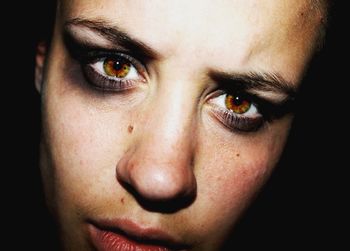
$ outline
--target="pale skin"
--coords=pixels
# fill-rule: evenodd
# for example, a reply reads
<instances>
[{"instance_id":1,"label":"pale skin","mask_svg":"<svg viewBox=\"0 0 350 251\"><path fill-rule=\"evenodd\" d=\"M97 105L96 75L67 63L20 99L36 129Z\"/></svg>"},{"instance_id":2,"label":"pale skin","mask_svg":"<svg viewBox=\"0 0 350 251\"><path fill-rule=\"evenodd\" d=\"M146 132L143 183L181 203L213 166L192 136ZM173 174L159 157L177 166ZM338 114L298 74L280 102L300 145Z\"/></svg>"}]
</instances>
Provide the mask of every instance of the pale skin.
<instances>
[{"instance_id":1,"label":"pale skin","mask_svg":"<svg viewBox=\"0 0 350 251\"><path fill-rule=\"evenodd\" d=\"M289 98L286 89L296 91L314 51L322 16L308 1L245 0L227 1L196 0L192 1L160 1L71 0L60 2L51 48L48 52L42 45L37 55L36 86L42 97L43 119L43 132L41 148L41 167L48 204L59 222L61 239L65 250L93 250L87 233L90 221L115 218L128 219L145 228L150 227L161 229L188 246L188 250L219 250L240 216L272 172L282 152L293 116L289 111L277 118L263 122L253 130L239 130L225 125L222 117L216 115L218 106L222 109L227 109L219 96L214 94L222 85L212 73L224 75L242 75L250 73L277 75L286 88L253 88L248 91L273 103L281 103ZM97 29L102 26L116 28L141 43L154 53L146 60L132 56L141 64L129 76L133 81L128 90L118 91L100 89L91 87L82 71L81 62L71 55L64 34L103 49L126 54L124 46L112 42ZM162 204L172 205L172 201L184 201L165 211ZM94 61L91 65L101 73L98 63ZM154 205L150 208L144 205L144 201Z\"/></svg>"}]
</instances>

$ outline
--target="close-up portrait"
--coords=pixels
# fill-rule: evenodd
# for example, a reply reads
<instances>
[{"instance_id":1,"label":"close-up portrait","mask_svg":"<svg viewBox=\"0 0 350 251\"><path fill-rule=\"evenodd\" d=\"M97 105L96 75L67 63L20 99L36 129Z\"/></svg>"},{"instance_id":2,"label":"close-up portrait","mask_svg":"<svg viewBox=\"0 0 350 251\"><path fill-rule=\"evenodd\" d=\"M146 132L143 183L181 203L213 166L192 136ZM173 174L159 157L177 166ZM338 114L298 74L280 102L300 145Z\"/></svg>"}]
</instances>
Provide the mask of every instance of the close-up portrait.
<instances>
[{"instance_id":1,"label":"close-up portrait","mask_svg":"<svg viewBox=\"0 0 350 251\"><path fill-rule=\"evenodd\" d=\"M115 0L44 0L26 3L21 7L20 24L10 29L19 37L13 46L20 53L11 59L13 81L11 102L20 106L11 110L10 126L13 131L10 166L11 194L8 208L14 220L10 228L13 250L110 251L188 251L251 250L255 247L282 250L324 246L330 229L328 213L331 181L330 170L334 170L336 147L334 140L337 130L334 123L340 119L341 99L336 96L340 82L336 76L336 19L334 2L326 0L178 0L123 1Z\"/></svg>"}]
</instances>

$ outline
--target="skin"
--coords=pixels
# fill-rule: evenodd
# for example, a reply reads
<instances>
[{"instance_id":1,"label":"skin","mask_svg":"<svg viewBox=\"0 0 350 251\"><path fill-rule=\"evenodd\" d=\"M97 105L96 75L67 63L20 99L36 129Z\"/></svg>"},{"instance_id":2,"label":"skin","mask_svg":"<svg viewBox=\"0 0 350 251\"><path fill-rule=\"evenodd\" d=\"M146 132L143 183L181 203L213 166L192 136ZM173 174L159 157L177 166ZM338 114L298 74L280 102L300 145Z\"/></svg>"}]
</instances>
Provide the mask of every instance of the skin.
<instances>
[{"instance_id":1,"label":"skin","mask_svg":"<svg viewBox=\"0 0 350 251\"><path fill-rule=\"evenodd\" d=\"M162 229L177 239L189 245L191 250L218 250L244 210L269 176L280 156L289 131L292 114L266 123L255 132L239 132L226 128L213 114L210 95L217 84L210 76L210 71L246 73L251 72L269 72L278 73L294 88L298 87L306 67L313 53L322 16L308 1L300 0L289 1L261 0L213 1L208 0L180 1L160 1L71 0L59 2L55 29L50 50L41 45L37 53L36 86L42 97L43 130L41 148L41 167L48 204L58 222L64 250L92 250L87 232L89 220L122 218L131 220L141 226ZM130 92L122 93L104 93L87 87L80 65L68 52L62 37L64 25L67 21L77 17L92 20L99 20L118 27L156 51L157 56L148 63L146 80ZM88 38L107 48L113 46L96 32L81 26L73 26L72 30L81 37ZM259 91L260 95L275 100L283 99L282 93ZM164 204L182 200L187 203L175 203L169 212L164 209ZM154 205L148 208L144 202Z\"/></svg>"}]
</instances>

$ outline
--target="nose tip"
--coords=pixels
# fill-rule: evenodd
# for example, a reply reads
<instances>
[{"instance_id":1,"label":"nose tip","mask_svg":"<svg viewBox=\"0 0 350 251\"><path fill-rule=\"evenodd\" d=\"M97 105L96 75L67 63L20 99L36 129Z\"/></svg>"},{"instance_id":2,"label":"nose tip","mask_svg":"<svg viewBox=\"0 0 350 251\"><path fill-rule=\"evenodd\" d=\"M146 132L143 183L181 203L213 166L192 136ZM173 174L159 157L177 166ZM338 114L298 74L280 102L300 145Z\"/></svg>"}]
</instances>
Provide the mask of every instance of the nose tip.
<instances>
[{"instance_id":1,"label":"nose tip","mask_svg":"<svg viewBox=\"0 0 350 251\"><path fill-rule=\"evenodd\" d=\"M133 189L134 193L137 193L137 196L149 201L178 201L182 199L186 199L193 198L196 192L196 180L191 166L187 165L181 160L169 162L158 163L154 160L144 161L141 163L137 163L133 158L129 159L127 157L120 160L117 167L117 178L119 182L126 184Z\"/></svg>"},{"instance_id":2,"label":"nose tip","mask_svg":"<svg viewBox=\"0 0 350 251\"><path fill-rule=\"evenodd\" d=\"M195 184L192 172L184 173L184 171L175 170L178 171L174 174L169 172L166 167L159 166L157 167L150 167L154 170L145 174L135 174L135 180L131 178L131 182L138 191L145 197L152 200L165 200L178 198L182 197L186 197L193 193L195 189ZM179 174L177 172L183 172Z\"/></svg>"}]
</instances>

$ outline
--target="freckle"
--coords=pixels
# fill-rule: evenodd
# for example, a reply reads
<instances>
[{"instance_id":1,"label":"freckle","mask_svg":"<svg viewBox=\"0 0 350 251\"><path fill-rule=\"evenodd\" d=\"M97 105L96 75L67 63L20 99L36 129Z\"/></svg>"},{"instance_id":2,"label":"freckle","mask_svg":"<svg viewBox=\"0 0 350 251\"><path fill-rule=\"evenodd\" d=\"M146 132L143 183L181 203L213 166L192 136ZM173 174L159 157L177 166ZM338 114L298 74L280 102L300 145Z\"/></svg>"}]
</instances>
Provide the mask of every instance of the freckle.
<instances>
[{"instance_id":1,"label":"freckle","mask_svg":"<svg viewBox=\"0 0 350 251\"><path fill-rule=\"evenodd\" d=\"M124 204L124 198L121 198L121 203Z\"/></svg>"},{"instance_id":2,"label":"freckle","mask_svg":"<svg viewBox=\"0 0 350 251\"><path fill-rule=\"evenodd\" d=\"M134 127L131 125L129 125L128 128L128 132L131 133L133 132Z\"/></svg>"}]
</instances>

